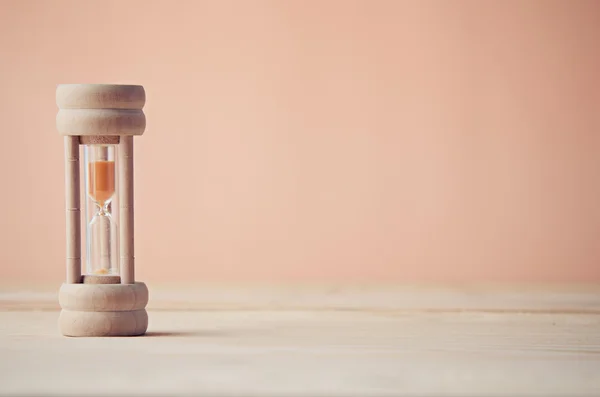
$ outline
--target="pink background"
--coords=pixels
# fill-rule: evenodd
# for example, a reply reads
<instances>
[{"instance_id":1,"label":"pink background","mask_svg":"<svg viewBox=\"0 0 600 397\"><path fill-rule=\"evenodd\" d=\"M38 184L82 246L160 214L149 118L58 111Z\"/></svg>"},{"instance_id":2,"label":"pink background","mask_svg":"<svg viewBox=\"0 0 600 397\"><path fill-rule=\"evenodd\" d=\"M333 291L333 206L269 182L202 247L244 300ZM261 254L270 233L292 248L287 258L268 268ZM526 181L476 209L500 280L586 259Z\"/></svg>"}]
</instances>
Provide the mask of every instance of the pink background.
<instances>
[{"instance_id":1,"label":"pink background","mask_svg":"<svg viewBox=\"0 0 600 397\"><path fill-rule=\"evenodd\" d=\"M55 129L55 88L58 83L132 83L146 86L148 127L144 136L135 140L137 277L147 282L170 281L286 282L291 281L420 281L424 282L485 281L600 281L600 1L112 1L0 1L0 6L0 101L3 148L0 164L2 222L0 258L1 283L60 282L64 279L65 244L63 143Z\"/></svg>"}]
</instances>

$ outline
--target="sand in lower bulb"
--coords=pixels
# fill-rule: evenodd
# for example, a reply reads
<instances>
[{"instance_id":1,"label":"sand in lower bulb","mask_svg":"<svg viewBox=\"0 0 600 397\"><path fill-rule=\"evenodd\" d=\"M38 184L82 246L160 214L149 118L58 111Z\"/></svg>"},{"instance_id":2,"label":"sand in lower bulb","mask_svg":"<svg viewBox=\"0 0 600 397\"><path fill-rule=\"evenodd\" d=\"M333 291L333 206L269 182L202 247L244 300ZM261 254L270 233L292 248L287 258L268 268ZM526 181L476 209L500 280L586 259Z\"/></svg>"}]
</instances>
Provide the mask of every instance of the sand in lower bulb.
<instances>
[{"instance_id":1,"label":"sand in lower bulb","mask_svg":"<svg viewBox=\"0 0 600 397\"><path fill-rule=\"evenodd\" d=\"M117 198L116 189L116 157L117 145L93 144L84 146L86 195L87 230L86 235L86 267L88 275L119 275L118 229L113 210Z\"/></svg>"}]
</instances>

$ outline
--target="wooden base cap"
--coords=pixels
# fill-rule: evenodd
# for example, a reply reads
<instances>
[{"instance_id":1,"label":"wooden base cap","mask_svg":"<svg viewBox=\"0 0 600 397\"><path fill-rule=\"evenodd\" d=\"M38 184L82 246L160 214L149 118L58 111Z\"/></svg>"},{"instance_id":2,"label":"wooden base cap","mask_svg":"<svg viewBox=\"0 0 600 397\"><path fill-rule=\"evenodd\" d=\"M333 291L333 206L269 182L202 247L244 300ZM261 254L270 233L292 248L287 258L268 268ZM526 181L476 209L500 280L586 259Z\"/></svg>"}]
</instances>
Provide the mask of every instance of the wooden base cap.
<instances>
[{"instance_id":1,"label":"wooden base cap","mask_svg":"<svg viewBox=\"0 0 600 397\"><path fill-rule=\"evenodd\" d=\"M64 336L75 337L97 337L120 336L137 336L145 334L148 326L148 317L146 309L130 311L107 312L72 311L63 309L60 314L59 321L59 327L61 332Z\"/></svg>"},{"instance_id":2,"label":"wooden base cap","mask_svg":"<svg viewBox=\"0 0 600 397\"><path fill-rule=\"evenodd\" d=\"M123 336L133 336L142 335L146 332L148 324L148 316L145 309L149 298L147 286L141 281L133 284L62 284L59 293L59 302L62 309L59 319L59 327L62 334L66 336L79 337Z\"/></svg>"}]
</instances>

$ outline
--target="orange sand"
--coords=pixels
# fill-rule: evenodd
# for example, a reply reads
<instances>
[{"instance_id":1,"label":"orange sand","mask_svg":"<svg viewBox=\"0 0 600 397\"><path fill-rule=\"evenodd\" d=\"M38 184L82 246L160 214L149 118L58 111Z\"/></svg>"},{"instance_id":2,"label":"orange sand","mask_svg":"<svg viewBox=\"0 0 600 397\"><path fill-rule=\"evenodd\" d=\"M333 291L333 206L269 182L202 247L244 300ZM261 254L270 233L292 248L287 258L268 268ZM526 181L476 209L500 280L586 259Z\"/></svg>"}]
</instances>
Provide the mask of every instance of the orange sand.
<instances>
[{"instance_id":1,"label":"orange sand","mask_svg":"<svg viewBox=\"0 0 600 397\"><path fill-rule=\"evenodd\" d=\"M102 206L108 200L112 197L115 191L115 161L96 161L89 164L89 175L90 179L89 188L89 194L95 202Z\"/></svg>"}]
</instances>

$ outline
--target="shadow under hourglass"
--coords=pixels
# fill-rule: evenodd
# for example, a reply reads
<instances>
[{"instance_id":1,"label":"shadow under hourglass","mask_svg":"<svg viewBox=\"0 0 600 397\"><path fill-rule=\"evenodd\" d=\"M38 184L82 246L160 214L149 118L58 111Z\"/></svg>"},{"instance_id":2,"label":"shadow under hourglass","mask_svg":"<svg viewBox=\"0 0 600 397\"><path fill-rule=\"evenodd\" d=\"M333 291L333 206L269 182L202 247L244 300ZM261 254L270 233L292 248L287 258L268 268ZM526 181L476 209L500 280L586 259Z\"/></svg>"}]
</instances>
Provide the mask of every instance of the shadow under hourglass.
<instances>
[{"instance_id":1,"label":"shadow under hourglass","mask_svg":"<svg viewBox=\"0 0 600 397\"><path fill-rule=\"evenodd\" d=\"M230 332L223 330L191 330L187 331L150 331L140 337L222 337L231 336Z\"/></svg>"}]
</instances>

